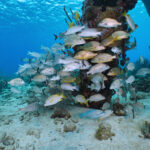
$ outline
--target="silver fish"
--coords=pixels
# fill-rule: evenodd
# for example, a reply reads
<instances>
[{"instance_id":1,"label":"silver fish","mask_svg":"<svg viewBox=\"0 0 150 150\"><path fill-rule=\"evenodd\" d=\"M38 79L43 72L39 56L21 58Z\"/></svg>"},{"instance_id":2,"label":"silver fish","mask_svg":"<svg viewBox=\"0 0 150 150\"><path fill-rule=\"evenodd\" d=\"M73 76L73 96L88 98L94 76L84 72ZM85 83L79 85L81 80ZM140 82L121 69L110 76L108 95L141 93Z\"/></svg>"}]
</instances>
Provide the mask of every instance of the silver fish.
<instances>
[{"instance_id":1,"label":"silver fish","mask_svg":"<svg viewBox=\"0 0 150 150\"><path fill-rule=\"evenodd\" d=\"M63 70L65 72L73 71L81 69L80 68L80 64L76 62L71 62L73 63L70 63L66 65L65 66Z\"/></svg>"},{"instance_id":2,"label":"silver fish","mask_svg":"<svg viewBox=\"0 0 150 150\"><path fill-rule=\"evenodd\" d=\"M69 64L74 62L78 62L80 61L71 57L67 57L67 58L62 59L64 58L58 58L57 63L58 64L65 64L63 65Z\"/></svg>"},{"instance_id":3,"label":"silver fish","mask_svg":"<svg viewBox=\"0 0 150 150\"><path fill-rule=\"evenodd\" d=\"M97 64L93 66L92 67L87 73L88 74L102 73L103 72L109 69L110 67L108 65L104 64Z\"/></svg>"},{"instance_id":4,"label":"silver fish","mask_svg":"<svg viewBox=\"0 0 150 150\"><path fill-rule=\"evenodd\" d=\"M86 104L87 107L89 107L88 102L84 96L82 95L78 95L75 97L72 98L76 101L74 102L77 102L82 104Z\"/></svg>"},{"instance_id":5,"label":"silver fish","mask_svg":"<svg viewBox=\"0 0 150 150\"><path fill-rule=\"evenodd\" d=\"M41 56L41 54L36 52L30 52L29 50L28 55L36 58L40 58Z\"/></svg>"},{"instance_id":6,"label":"silver fish","mask_svg":"<svg viewBox=\"0 0 150 150\"><path fill-rule=\"evenodd\" d=\"M138 70L136 74L138 76L144 76L148 74L150 74L150 69L148 68L142 68Z\"/></svg>"},{"instance_id":7,"label":"silver fish","mask_svg":"<svg viewBox=\"0 0 150 150\"><path fill-rule=\"evenodd\" d=\"M86 70L90 68L91 66L91 64L86 60L80 60L80 70Z\"/></svg>"},{"instance_id":8,"label":"silver fish","mask_svg":"<svg viewBox=\"0 0 150 150\"><path fill-rule=\"evenodd\" d=\"M99 74L95 74L95 76L94 74L91 80L94 84L98 84L102 83L102 88L105 88L104 81L103 77Z\"/></svg>"},{"instance_id":9,"label":"silver fish","mask_svg":"<svg viewBox=\"0 0 150 150\"><path fill-rule=\"evenodd\" d=\"M92 28L88 28L84 29L81 33L77 34L82 37L86 37L84 38L89 37L97 37L102 35L102 33L98 31L96 30L98 29Z\"/></svg>"},{"instance_id":10,"label":"silver fish","mask_svg":"<svg viewBox=\"0 0 150 150\"><path fill-rule=\"evenodd\" d=\"M98 27L112 28L113 28L117 27L121 25L121 23L116 20L112 18L106 18L102 20L98 25Z\"/></svg>"},{"instance_id":11,"label":"silver fish","mask_svg":"<svg viewBox=\"0 0 150 150\"><path fill-rule=\"evenodd\" d=\"M143 56L140 56L139 60L140 64L144 64L145 61Z\"/></svg>"},{"instance_id":12,"label":"silver fish","mask_svg":"<svg viewBox=\"0 0 150 150\"><path fill-rule=\"evenodd\" d=\"M76 86L74 86L68 83L64 83L62 84L61 85L61 89L71 91L78 91L80 89Z\"/></svg>"},{"instance_id":13,"label":"silver fish","mask_svg":"<svg viewBox=\"0 0 150 150\"><path fill-rule=\"evenodd\" d=\"M94 90L98 92L99 90L100 92L101 86L100 84L92 84L87 87L90 88L91 91Z\"/></svg>"},{"instance_id":14,"label":"silver fish","mask_svg":"<svg viewBox=\"0 0 150 150\"><path fill-rule=\"evenodd\" d=\"M65 66L63 70L65 72L73 71L78 70L85 70L90 68L91 66L88 61L84 60L78 60L77 62L73 62L66 65Z\"/></svg>"},{"instance_id":15,"label":"silver fish","mask_svg":"<svg viewBox=\"0 0 150 150\"><path fill-rule=\"evenodd\" d=\"M111 50L112 52L116 54L120 54L121 53L121 49L117 47L113 47Z\"/></svg>"},{"instance_id":16,"label":"silver fish","mask_svg":"<svg viewBox=\"0 0 150 150\"><path fill-rule=\"evenodd\" d=\"M119 89L123 84L123 83L122 79L118 79L114 80L111 84L110 89Z\"/></svg>"},{"instance_id":17,"label":"silver fish","mask_svg":"<svg viewBox=\"0 0 150 150\"><path fill-rule=\"evenodd\" d=\"M32 81L36 82L40 82L38 83L43 82L44 82L48 79L47 78L45 75L39 74L41 75L37 75L32 78Z\"/></svg>"},{"instance_id":18,"label":"silver fish","mask_svg":"<svg viewBox=\"0 0 150 150\"><path fill-rule=\"evenodd\" d=\"M60 80L60 76L58 74L57 76L53 76L50 80L52 81L56 81Z\"/></svg>"},{"instance_id":19,"label":"silver fish","mask_svg":"<svg viewBox=\"0 0 150 150\"><path fill-rule=\"evenodd\" d=\"M21 86L25 84L25 82L20 78L16 78L14 79L13 79L7 83L10 85L13 86Z\"/></svg>"},{"instance_id":20,"label":"silver fish","mask_svg":"<svg viewBox=\"0 0 150 150\"><path fill-rule=\"evenodd\" d=\"M50 67L48 68L46 68L41 71L41 74L49 76L55 74L56 70L54 68Z\"/></svg>"},{"instance_id":21,"label":"silver fish","mask_svg":"<svg viewBox=\"0 0 150 150\"><path fill-rule=\"evenodd\" d=\"M127 65L127 69L130 71L133 71L135 69L135 65L131 62Z\"/></svg>"},{"instance_id":22,"label":"silver fish","mask_svg":"<svg viewBox=\"0 0 150 150\"><path fill-rule=\"evenodd\" d=\"M34 86L32 89L32 92L33 90L36 94L37 93L41 94L42 92L42 88L41 90L38 86Z\"/></svg>"},{"instance_id":23,"label":"silver fish","mask_svg":"<svg viewBox=\"0 0 150 150\"><path fill-rule=\"evenodd\" d=\"M72 48L77 45L81 45L86 43L86 41L79 36L75 34L70 34L72 35L68 35L64 37L65 46L69 47L73 47Z\"/></svg>"},{"instance_id":24,"label":"silver fish","mask_svg":"<svg viewBox=\"0 0 150 150\"><path fill-rule=\"evenodd\" d=\"M85 26L81 26L77 25L78 26L73 26L66 31L65 35L75 34L75 33L79 32L85 28Z\"/></svg>"},{"instance_id":25,"label":"silver fish","mask_svg":"<svg viewBox=\"0 0 150 150\"><path fill-rule=\"evenodd\" d=\"M32 68L31 64L26 64L22 65L19 65L19 68L16 74L21 74L22 73L27 69L31 69Z\"/></svg>"},{"instance_id":26,"label":"silver fish","mask_svg":"<svg viewBox=\"0 0 150 150\"><path fill-rule=\"evenodd\" d=\"M54 105L61 101L65 98L64 93L60 94L56 94L49 96L46 100L44 105L45 107L49 106Z\"/></svg>"},{"instance_id":27,"label":"silver fish","mask_svg":"<svg viewBox=\"0 0 150 150\"><path fill-rule=\"evenodd\" d=\"M127 84L130 84L134 82L135 80L135 78L132 74L131 77L130 75L126 81Z\"/></svg>"},{"instance_id":28,"label":"silver fish","mask_svg":"<svg viewBox=\"0 0 150 150\"><path fill-rule=\"evenodd\" d=\"M64 45L63 45L59 43L56 43L52 45L51 48L51 49L53 52L64 51L65 49Z\"/></svg>"},{"instance_id":29,"label":"silver fish","mask_svg":"<svg viewBox=\"0 0 150 150\"><path fill-rule=\"evenodd\" d=\"M11 90L12 93L19 94L22 92L20 91L16 88L12 87Z\"/></svg>"},{"instance_id":30,"label":"silver fish","mask_svg":"<svg viewBox=\"0 0 150 150\"><path fill-rule=\"evenodd\" d=\"M102 107L102 110L106 110L110 109L110 103L106 102L105 102Z\"/></svg>"},{"instance_id":31,"label":"silver fish","mask_svg":"<svg viewBox=\"0 0 150 150\"><path fill-rule=\"evenodd\" d=\"M24 73L27 77L28 76L32 76L36 74L37 72L35 69L31 68L27 69L24 71Z\"/></svg>"},{"instance_id":32,"label":"silver fish","mask_svg":"<svg viewBox=\"0 0 150 150\"><path fill-rule=\"evenodd\" d=\"M37 111L39 108L39 106L37 102L33 102L35 103L32 103L23 108L18 109L21 111L30 112Z\"/></svg>"},{"instance_id":33,"label":"silver fish","mask_svg":"<svg viewBox=\"0 0 150 150\"><path fill-rule=\"evenodd\" d=\"M136 31L135 30L137 27L134 22L130 15L127 15L126 13L122 14L124 15L129 26L132 30L132 31Z\"/></svg>"},{"instance_id":34,"label":"silver fish","mask_svg":"<svg viewBox=\"0 0 150 150\"><path fill-rule=\"evenodd\" d=\"M92 89L90 90L96 90L97 92L100 91L100 90L105 88L104 80L102 76L100 74L96 74L92 77L91 82L92 80L93 84L90 84L92 85L88 87Z\"/></svg>"},{"instance_id":35,"label":"silver fish","mask_svg":"<svg viewBox=\"0 0 150 150\"><path fill-rule=\"evenodd\" d=\"M69 76L72 74L69 72L60 71L59 73L60 77L64 77Z\"/></svg>"},{"instance_id":36,"label":"silver fish","mask_svg":"<svg viewBox=\"0 0 150 150\"><path fill-rule=\"evenodd\" d=\"M105 98L103 95L99 94L96 94L91 96L88 98L88 101L93 102L98 102L106 99Z\"/></svg>"}]
</instances>

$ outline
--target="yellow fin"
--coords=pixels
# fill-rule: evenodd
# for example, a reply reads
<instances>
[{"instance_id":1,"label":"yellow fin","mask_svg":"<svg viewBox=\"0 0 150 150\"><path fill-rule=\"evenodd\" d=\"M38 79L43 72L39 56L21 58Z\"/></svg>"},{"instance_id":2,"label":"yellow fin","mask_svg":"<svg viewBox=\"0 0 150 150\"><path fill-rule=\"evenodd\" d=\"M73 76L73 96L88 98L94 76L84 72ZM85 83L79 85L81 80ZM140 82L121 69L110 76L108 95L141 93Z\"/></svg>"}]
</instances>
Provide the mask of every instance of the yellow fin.
<instances>
[{"instance_id":1,"label":"yellow fin","mask_svg":"<svg viewBox=\"0 0 150 150\"><path fill-rule=\"evenodd\" d=\"M87 99L85 105L86 103L86 107L89 107L88 101Z\"/></svg>"},{"instance_id":2,"label":"yellow fin","mask_svg":"<svg viewBox=\"0 0 150 150\"><path fill-rule=\"evenodd\" d=\"M110 40L110 44L112 44L119 39L119 36L114 36L116 37L110 36L111 42Z\"/></svg>"},{"instance_id":3,"label":"yellow fin","mask_svg":"<svg viewBox=\"0 0 150 150\"><path fill-rule=\"evenodd\" d=\"M119 40L119 36L118 35L114 37L113 38L111 43L112 45L115 41Z\"/></svg>"},{"instance_id":4,"label":"yellow fin","mask_svg":"<svg viewBox=\"0 0 150 150\"><path fill-rule=\"evenodd\" d=\"M79 20L79 12L77 10L75 13L75 19L76 21Z\"/></svg>"},{"instance_id":5,"label":"yellow fin","mask_svg":"<svg viewBox=\"0 0 150 150\"><path fill-rule=\"evenodd\" d=\"M73 22L69 22L69 28L70 28L75 25Z\"/></svg>"},{"instance_id":6,"label":"yellow fin","mask_svg":"<svg viewBox=\"0 0 150 150\"><path fill-rule=\"evenodd\" d=\"M118 40L119 38L119 36L116 36L114 39L114 41Z\"/></svg>"}]
</instances>

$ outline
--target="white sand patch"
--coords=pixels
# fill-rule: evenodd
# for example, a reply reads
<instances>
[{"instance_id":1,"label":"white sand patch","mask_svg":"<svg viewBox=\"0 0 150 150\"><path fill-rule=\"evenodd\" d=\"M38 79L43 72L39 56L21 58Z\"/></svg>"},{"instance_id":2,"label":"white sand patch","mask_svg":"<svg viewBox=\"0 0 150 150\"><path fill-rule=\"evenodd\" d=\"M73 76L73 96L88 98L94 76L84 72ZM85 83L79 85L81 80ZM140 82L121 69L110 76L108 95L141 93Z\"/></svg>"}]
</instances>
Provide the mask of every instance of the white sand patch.
<instances>
[{"instance_id":1,"label":"white sand patch","mask_svg":"<svg viewBox=\"0 0 150 150\"><path fill-rule=\"evenodd\" d=\"M32 113L30 114L18 111L19 106L18 105L18 99L13 99L13 104L11 98L10 105L8 100L6 105L0 105L0 133L6 132L10 136L14 137L16 150L25 150L29 149L42 150L98 150L150 150L150 140L144 138L140 130L141 123L146 120L150 122L150 99L141 100L147 107L144 112L140 112L137 117L136 115L134 120L128 117L122 117L112 116L102 121L110 124L112 128L112 132L116 134L110 140L101 140L103 141L97 140L94 136L99 123L95 120L82 118L84 119L79 118L78 114L87 110L86 108L77 107L73 106L68 107L69 112L71 113L72 117L78 119L78 123L74 123L77 127L75 131L71 132L64 132L63 129L64 123L68 121L68 120L63 119L63 124L59 123L54 125L54 119L49 118L54 110L49 110L41 111L39 117ZM20 118L23 117L23 119Z\"/></svg>"}]
</instances>

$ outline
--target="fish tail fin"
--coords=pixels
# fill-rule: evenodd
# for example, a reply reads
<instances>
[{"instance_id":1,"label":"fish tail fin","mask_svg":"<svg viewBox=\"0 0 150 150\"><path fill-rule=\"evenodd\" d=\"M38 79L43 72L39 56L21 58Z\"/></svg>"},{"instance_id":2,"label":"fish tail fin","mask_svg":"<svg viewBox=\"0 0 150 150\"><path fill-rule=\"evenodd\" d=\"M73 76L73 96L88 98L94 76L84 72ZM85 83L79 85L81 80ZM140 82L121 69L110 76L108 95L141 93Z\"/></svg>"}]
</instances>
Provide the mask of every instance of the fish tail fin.
<instances>
[{"instance_id":1,"label":"fish tail fin","mask_svg":"<svg viewBox=\"0 0 150 150\"><path fill-rule=\"evenodd\" d=\"M86 103L86 107L89 107L88 101L87 99L85 105Z\"/></svg>"},{"instance_id":2,"label":"fish tail fin","mask_svg":"<svg viewBox=\"0 0 150 150\"><path fill-rule=\"evenodd\" d=\"M135 29L139 28L138 27L137 23L136 25L135 23Z\"/></svg>"},{"instance_id":3,"label":"fish tail fin","mask_svg":"<svg viewBox=\"0 0 150 150\"><path fill-rule=\"evenodd\" d=\"M125 10L122 14L124 17L128 15L126 13Z\"/></svg>"},{"instance_id":4,"label":"fish tail fin","mask_svg":"<svg viewBox=\"0 0 150 150\"><path fill-rule=\"evenodd\" d=\"M55 34L53 34L56 41L58 38L59 37Z\"/></svg>"},{"instance_id":5,"label":"fish tail fin","mask_svg":"<svg viewBox=\"0 0 150 150\"><path fill-rule=\"evenodd\" d=\"M64 93L63 91L62 95L65 100L66 97Z\"/></svg>"},{"instance_id":6,"label":"fish tail fin","mask_svg":"<svg viewBox=\"0 0 150 150\"><path fill-rule=\"evenodd\" d=\"M69 22L69 26L68 24L69 28L70 28L75 25L74 22Z\"/></svg>"}]
</instances>

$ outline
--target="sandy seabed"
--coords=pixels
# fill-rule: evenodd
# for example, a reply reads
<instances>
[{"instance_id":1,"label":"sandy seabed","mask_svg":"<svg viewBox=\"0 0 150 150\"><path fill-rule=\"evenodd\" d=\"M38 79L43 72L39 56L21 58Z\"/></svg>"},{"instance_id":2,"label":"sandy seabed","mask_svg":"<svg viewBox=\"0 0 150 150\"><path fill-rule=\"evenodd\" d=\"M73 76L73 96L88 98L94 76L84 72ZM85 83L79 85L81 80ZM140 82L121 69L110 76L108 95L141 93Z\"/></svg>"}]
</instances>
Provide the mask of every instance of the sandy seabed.
<instances>
[{"instance_id":1,"label":"sandy seabed","mask_svg":"<svg viewBox=\"0 0 150 150\"><path fill-rule=\"evenodd\" d=\"M55 119L49 118L53 112L52 108L40 111L40 113L27 113L17 110L26 103L22 100L24 92L20 95L14 95L8 94L7 90L0 94L0 150L150 150L150 139L145 139L141 132L141 124L145 121L150 121L150 97L140 100L146 105L146 109L136 115L135 120L128 117L120 117L113 115L106 119L101 121L110 124L112 132L116 134L111 139L105 140L97 140L94 136L99 124L97 120L89 119L85 118L80 119L78 114L87 110L87 108L72 106L68 106L68 110L72 116L70 120L62 119L58 121ZM76 127L75 131L69 132L64 132L64 124L68 122L68 121L72 121ZM9 138L5 142L2 140L4 135Z\"/></svg>"}]
</instances>

